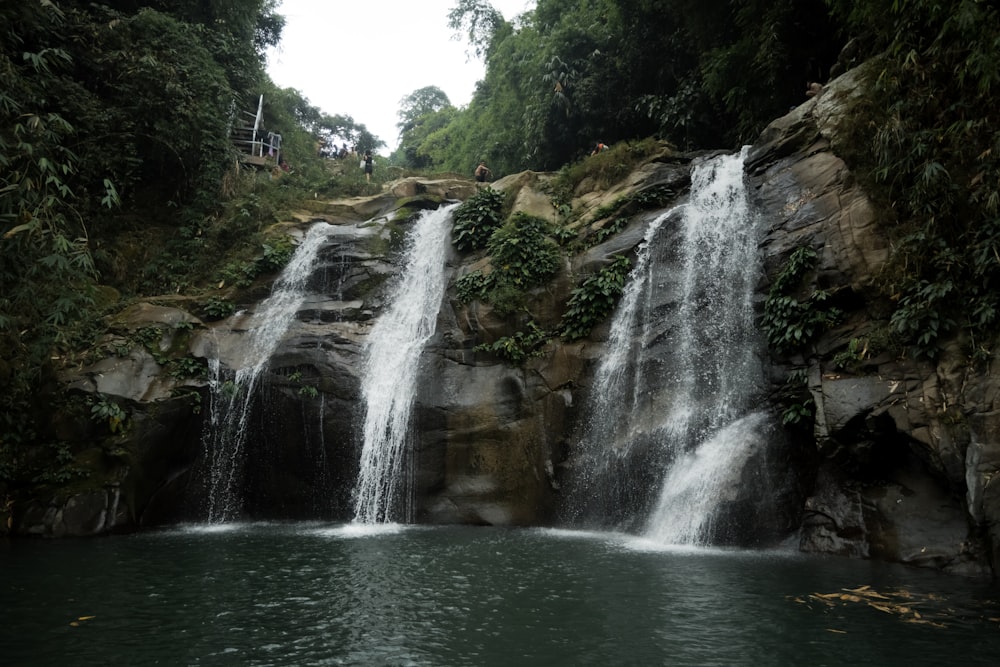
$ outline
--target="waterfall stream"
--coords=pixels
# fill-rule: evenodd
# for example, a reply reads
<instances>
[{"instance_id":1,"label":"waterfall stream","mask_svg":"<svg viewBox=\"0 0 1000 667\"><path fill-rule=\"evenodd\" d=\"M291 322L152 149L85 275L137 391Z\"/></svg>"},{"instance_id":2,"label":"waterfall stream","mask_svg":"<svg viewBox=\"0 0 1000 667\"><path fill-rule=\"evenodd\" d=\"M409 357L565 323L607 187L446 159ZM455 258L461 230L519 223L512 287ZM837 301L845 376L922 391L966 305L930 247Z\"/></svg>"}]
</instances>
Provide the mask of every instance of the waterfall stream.
<instances>
[{"instance_id":1,"label":"waterfall stream","mask_svg":"<svg viewBox=\"0 0 1000 667\"><path fill-rule=\"evenodd\" d=\"M271 357L293 320L304 298L307 282L313 271L319 251L327 239L331 226L326 223L319 223L312 226L272 287L272 293L249 319L243 357L231 380L223 379L221 364L217 358L209 362L210 405L207 428L203 437L208 474L207 515L208 523L220 523L234 520L240 516L242 500L238 491L244 463L248 420L256 399L259 380Z\"/></svg>"},{"instance_id":2,"label":"waterfall stream","mask_svg":"<svg viewBox=\"0 0 1000 667\"><path fill-rule=\"evenodd\" d=\"M444 257L449 236L452 205L422 212L409 239L405 266L396 285L387 311L379 317L369 336L362 383L362 391L366 409L363 427L363 444L358 478L355 490L354 523L377 524L410 519L410 468L408 464L411 413L421 352L435 331L437 318L446 285Z\"/></svg>"},{"instance_id":3,"label":"waterfall stream","mask_svg":"<svg viewBox=\"0 0 1000 667\"><path fill-rule=\"evenodd\" d=\"M726 484L734 484L761 439L764 416L746 416L749 403L763 380L752 301L761 266L757 257L758 227L748 204L743 171L745 153L712 158L694 166L689 200L651 221L614 317L605 354L596 372L587 411L590 417L581 442L576 485L571 497L577 520L643 530L652 540L673 544L703 543L711 538L714 516L727 497ZM661 488L658 501L650 502L649 489Z\"/></svg>"},{"instance_id":4,"label":"waterfall stream","mask_svg":"<svg viewBox=\"0 0 1000 667\"><path fill-rule=\"evenodd\" d=\"M657 505L647 524L646 536L667 544L705 544L718 534L712 529L718 510L739 480L743 466L763 440L764 414L747 415L750 403L763 378L758 335L754 321L753 294L761 269L758 253L759 225L749 206L743 168L747 148L738 155L723 156L698 165L692 176L691 197L685 213L680 249L683 288L675 318L678 326L674 339L675 356L664 379L673 389L663 434L673 449L673 460L664 479Z\"/></svg>"},{"instance_id":5,"label":"waterfall stream","mask_svg":"<svg viewBox=\"0 0 1000 667\"><path fill-rule=\"evenodd\" d=\"M573 519L591 523L604 521L615 512L628 513L629 498L641 492L642 483L620 472L620 464L627 456L631 445L641 438L640 404L648 390L643 380L643 359L649 332L649 295L653 289L654 276L649 266L656 237L664 222L678 214L682 206L662 213L650 223L637 250L636 258L611 325L606 351L596 369L587 412L587 421L580 445L580 463L575 486L570 491Z\"/></svg>"}]
</instances>

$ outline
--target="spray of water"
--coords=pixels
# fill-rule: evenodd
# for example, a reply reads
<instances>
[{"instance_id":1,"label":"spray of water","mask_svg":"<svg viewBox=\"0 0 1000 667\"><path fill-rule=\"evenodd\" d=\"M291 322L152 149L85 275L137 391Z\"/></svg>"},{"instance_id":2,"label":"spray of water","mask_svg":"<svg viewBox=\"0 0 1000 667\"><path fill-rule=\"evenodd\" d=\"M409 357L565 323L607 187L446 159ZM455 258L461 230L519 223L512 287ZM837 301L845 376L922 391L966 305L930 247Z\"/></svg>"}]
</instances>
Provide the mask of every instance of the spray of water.
<instances>
[{"instance_id":1,"label":"spray of water","mask_svg":"<svg viewBox=\"0 0 1000 667\"><path fill-rule=\"evenodd\" d=\"M621 524L634 524L636 517L627 514L653 509L643 529L654 540L680 544L699 543L710 534L714 515L724 501L726 485L735 479L761 439L743 434L758 432L760 417L744 418L762 377L752 300L760 269L757 250L759 228L748 202L743 173L744 154L715 157L694 166L689 201L652 221L613 321L606 354L597 370L587 413L591 415L580 458L583 493L577 499ZM656 504L649 505L648 489L663 483ZM673 236L663 241L668 228Z\"/></svg>"},{"instance_id":2,"label":"spray of water","mask_svg":"<svg viewBox=\"0 0 1000 667\"><path fill-rule=\"evenodd\" d=\"M275 283L271 294L250 318L242 360L231 379L224 379L218 358L209 361L210 406L207 427L202 438L208 472L207 517L209 523L231 522L239 517L242 501L238 490L246 454L247 426L255 399L260 378L274 352L295 316L305 296L306 284L313 271L319 251L327 239L331 226L326 223L319 223L312 226Z\"/></svg>"},{"instance_id":3,"label":"spray of water","mask_svg":"<svg viewBox=\"0 0 1000 667\"><path fill-rule=\"evenodd\" d=\"M410 516L411 470L408 464L411 415L421 353L435 331L437 318L446 285L444 260L453 205L421 213L411 235L406 255L406 265L395 287L388 310L378 320L369 337L362 386L366 410L363 428L363 444L358 478L355 490L355 523L374 524L408 520Z\"/></svg>"},{"instance_id":4,"label":"spray of water","mask_svg":"<svg viewBox=\"0 0 1000 667\"><path fill-rule=\"evenodd\" d=\"M686 215L680 249L683 288L676 319L678 324L672 346L676 353L667 379L674 388L663 426L664 442L668 443L672 460L664 480L656 507L649 519L645 534L661 542L672 544L703 544L712 538L714 522L749 458L761 444L764 414L746 416L753 396L761 385L763 373L752 301L760 270L758 251L759 225L749 206L743 171L746 148L741 154L716 158L698 166L693 172L691 200Z\"/></svg>"}]
</instances>

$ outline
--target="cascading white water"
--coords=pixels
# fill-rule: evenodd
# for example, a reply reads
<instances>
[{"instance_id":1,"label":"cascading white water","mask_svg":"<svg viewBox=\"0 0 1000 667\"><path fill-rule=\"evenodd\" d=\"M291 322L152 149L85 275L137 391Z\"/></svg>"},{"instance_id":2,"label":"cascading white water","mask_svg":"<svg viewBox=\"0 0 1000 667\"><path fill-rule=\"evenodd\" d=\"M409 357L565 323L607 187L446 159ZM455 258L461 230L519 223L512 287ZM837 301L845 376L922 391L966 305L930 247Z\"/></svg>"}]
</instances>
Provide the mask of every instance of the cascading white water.
<instances>
[{"instance_id":1,"label":"cascading white water","mask_svg":"<svg viewBox=\"0 0 1000 667\"><path fill-rule=\"evenodd\" d=\"M607 352L602 358L595 375L593 391L594 397L592 415L604 415L624 408L634 414L638 400L637 394L642 386L642 351L645 345L645 336L635 336L636 321L642 305L641 297L649 292L652 275L648 268L652 245L657 233L664 221L674 216L678 209L673 209L660 215L651 222L638 249L635 262L626 284L612 324L607 345ZM625 407L620 404L622 396L627 396L629 401ZM615 448L628 445L615 440ZM631 359L637 363L628 363Z\"/></svg>"},{"instance_id":2,"label":"cascading white water","mask_svg":"<svg viewBox=\"0 0 1000 667\"><path fill-rule=\"evenodd\" d=\"M208 473L208 522L221 523L238 519L241 507L238 486L243 467L247 434L247 423L255 397L258 381L304 299L306 284L313 272L318 254L333 226L326 223L317 223L311 227L274 284L270 295L250 318L243 356L232 380L223 381L219 359L210 360L210 414L203 440Z\"/></svg>"},{"instance_id":3,"label":"cascading white water","mask_svg":"<svg viewBox=\"0 0 1000 667\"><path fill-rule=\"evenodd\" d=\"M758 384L761 373L752 301L760 270L757 248L758 231L755 219L751 214L744 181L745 148L740 154L715 158L696 167L692 175L691 199L685 210L683 232L678 250L681 260L682 287L678 311L674 317L678 329L672 336L676 353L666 380L675 387L666 425L672 437L698 442L743 411L750 390Z\"/></svg>"},{"instance_id":4,"label":"cascading white water","mask_svg":"<svg viewBox=\"0 0 1000 667\"><path fill-rule=\"evenodd\" d=\"M587 412L590 416L581 447L572 497L578 521L633 527L650 509L648 489L662 483L660 498L642 530L654 539L667 543L697 543L708 535L716 508L727 498L721 487L732 484L761 438L754 437L762 417L735 421L747 413L748 402L763 380L752 301L760 270L757 249L759 230L748 203L743 174L743 154L716 157L694 166L689 201L661 215L650 224L613 320L605 356L597 369Z\"/></svg>"},{"instance_id":5,"label":"cascading white water","mask_svg":"<svg viewBox=\"0 0 1000 667\"><path fill-rule=\"evenodd\" d=\"M704 544L713 533L717 507L723 502L734 500L734 491L739 488L742 471L748 460L763 443L766 413L756 412L736 420L720 429L690 452L681 453L668 470L657 505L648 524L645 536L653 541L665 544Z\"/></svg>"},{"instance_id":6,"label":"cascading white water","mask_svg":"<svg viewBox=\"0 0 1000 667\"><path fill-rule=\"evenodd\" d=\"M648 309L648 296L652 289L653 273L649 266L656 237L663 223L678 213L682 206L661 214L650 223L637 250L636 257L611 324L606 350L595 372L587 410L587 421L581 442L575 485L570 490L572 507L569 511L575 520L590 522L606 520L613 507L621 505L623 496L633 495L627 487L636 483L629 476L617 474L617 465L626 455L642 427L638 414L640 401L646 389L643 379L643 355L647 337Z\"/></svg>"},{"instance_id":7,"label":"cascading white water","mask_svg":"<svg viewBox=\"0 0 1000 667\"><path fill-rule=\"evenodd\" d=\"M716 158L697 166L692 176L691 200L686 208L680 245L682 288L672 342L675 355L663 380L673 387L664 425L664 437L675 453L663 482L658 503L647 524L646 536L666 544L701 544L710 539L716 510L726 499L739 478L745 463L762 440L763 414L746 416L752 396L761 384L763 374L752 300L761 268L758 253L759 228L748 202L743 170L746 148L740 154Z\"/></svg>"},{"instance_id":8,"label":"cascading white water","mask_svg":"<svg viewBox=\"0 0 1000 667\"><path fill-rule=\"evenodd\" d=\"M406 264L397 284L388 310L378 320L369 336L362 386L366 410L363 428L363 444L358 479L355 489L354 522L364 524L384 523L409 519L410 472L407 465L411 415L420 357L425 345L435 332L437 318L445 288L445 253L450 228L451 212L455 205L421 213L408 243Z\"/></svg>"}]
</instances>

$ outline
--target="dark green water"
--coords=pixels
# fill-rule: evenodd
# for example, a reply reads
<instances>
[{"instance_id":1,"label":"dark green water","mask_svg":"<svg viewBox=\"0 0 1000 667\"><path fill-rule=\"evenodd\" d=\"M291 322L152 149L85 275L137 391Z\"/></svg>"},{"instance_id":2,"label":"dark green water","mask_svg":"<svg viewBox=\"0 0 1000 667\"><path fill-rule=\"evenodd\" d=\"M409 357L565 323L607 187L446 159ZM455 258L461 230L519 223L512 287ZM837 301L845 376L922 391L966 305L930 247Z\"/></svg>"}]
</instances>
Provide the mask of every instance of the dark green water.
<instances>
[{"instance_id":1,"label":"dark green water","mask_svg":"<svg viewBox=\"0 0 1000 667\"><path fill-rule=\"evenodd\" d=\"M1000 605L986 583L894 566L783 553L645 549L641 543L623 536L488 528L395 528L378 534L359 534L344 528L316 524L231 525L219 530L195 527L88 541L16 541L0 547L0 665L995 665L1000 663ZM884 597L857 601L820 597L867 585Z\"/></svg>"}]
</instances>

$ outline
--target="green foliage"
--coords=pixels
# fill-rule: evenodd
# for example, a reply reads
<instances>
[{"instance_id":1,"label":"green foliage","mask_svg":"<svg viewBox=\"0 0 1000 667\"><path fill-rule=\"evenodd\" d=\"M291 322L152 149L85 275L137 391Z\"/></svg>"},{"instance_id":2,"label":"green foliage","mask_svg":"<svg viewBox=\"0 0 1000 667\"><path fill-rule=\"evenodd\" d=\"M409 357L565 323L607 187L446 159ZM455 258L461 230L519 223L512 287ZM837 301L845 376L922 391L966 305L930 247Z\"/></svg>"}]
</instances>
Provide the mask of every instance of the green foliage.
<instances>
[{"instance_id":1,"label":"green foliage","mask_svg":"<svg viewBox=\"0 0 1000 667\"><path fill-rule=\"evenodd\" d=\"M28 481L32 484L61 486L73 481L87 477L91 473L86 469L77 465L75 457L69 447L64 443L49 442L44 445L32 471L34 475L27 480L22 478L17 481Z\"/></svg>"},{"instance_id":2,"label":"green foliage","mask_svg":"<svg viewBox=\"0 0 1000 667\"><path fill-rule=\"evenodd\" d=\"M762 325L767 335L768 342L772 349L779 353L788 353L809 343L817 335L835 324L841 315L840 310L826 303L830 295L824 290L811 290L807 296L801 296L802 286L805 278L815 265L818 253L810 246L802 246L792 253L785 265L774 279L764 306Z\"/></svg>"},{"instance_id":3,"label":"green foliage","mask_svg":"<svg viewBox=\"0 0 1000 667\"><path fill-rule=\"evenodd\" d=\"M456 281L455 286L459 300L464 303L480 300L491 304L499 315L505 315L523 307L527 290L545 283L559 268L561 254L558 245L548 236L555 231L551 225L543 219L518 212L493 231L486 245L491 260L491 270L485 274L480 271L471 272Z\"/></svg>"},{"instance_id":4,"label":"green foliage","mask_svg":"<svg viewBox=\"0 0 1000 667\"><path fill-rule=\"evenodd\" d=\"M852 370L869 357L869 343L868 339L851 338L845 350L836 353L832 361L834 367L843 370Z\"/></svg>"},{"instance_id":5,"label":"green foliage","mask_svg":"<svg viewBox=\"0 0 1000 667\"><path fill-rule=\"evenodd\" d=\"M452 242L459 251L466 252L485 248L494 232L503 222L502 212L505 196L503 192L487 187L482 189L457 207L453 214Z\"/></svg>"},{"instance_id":6,"label":"green foliage","mask_svg":"<svg viewBox=\"0 0 1000 667\"><path fill-rule=\"evenodd\" d=\"M521 213L516 213L491 235L487 247L491 258L492 270L491 277L495 286L506 285L522 290L541 285L559 269L560 255L558 247L548 236L550 229L549 223L543 219Z\"/></svg>"},{"instance_id":7,"label":"green foliage","mask_svg":"<svg viewBox=\"0 0 1000 667\"><path fill-rule=\"evenodd\" d=\"M553 203L557 208L570 202L577 186L585 180L592 180L597 188L606 188L615 183L652 155L664 150L665 146L660 142L650 138L640 140L623 142L611 146L606 151L571 162L562 166L556 175L546 186ZM625 203L621 201L603 215L594 215L598 218L612 214L615 208Z\"/></svg>"},{"instance_id":8,"label":"green foliage","mask_svg":"<svg viewBox=\"0 0 1000 667\"><path fill-rule=\"evenodd\" d=\"M91 420L99 424L107 424L109 431L113 434L117 434L123 432L127 419L127 412L116 402L103 395L97 395L94 399L90 413Z\"/></svg>"},{"instance_id":9,"label":"green foliage","mask_svg":"<svg viewBox=\"0 0 1000 667\"><path fill-rule=\"evenodd\" d=\"M587 237L588 245L598 245L617 234L625 228L629 222L629 218L625 216L619 216Z\"/></svg>"},{"instance_id":10,"label":"green foliage","mask_svg":"<svg viewBox=\"0 0 1000 667\"><path fill-rule=\"evenodd\" d=\"M0 3L0 344L4 351L0 364L6 390L0 393L0 471L5 478L16 476L20 483L59 481L74 475L63 448L46 444L45 437L31 426L35 401L52 401L40 388L51 385L56 368L76 347L89 345L87 325L105 314L94 295L119 292L97 284L133 288L152 275L175 276L189 270L193 253L204 246L204 229L192 224L219 200L220 178L230 161L229 122L231 104L245 92L253 94L263 76L263 50L278 39L282 21L273 12L274 0L240 0L224 3L128 3L57 3L46 1ZM175 231L186 237L186 246L175 242ZM43 464L48 450L56 458Z\"/></svg>"},{"instance_id":11,"label":"green foliage","mask_svg":"<svg viewBox=\"0 0 1000 667\"><path fill-rule=\"evenodd\" d=\"M889 268L883 272L883 292L898 304L890 319L893 329L917 354L935 358L941 341L961 330L967 333L973 358L987 357L995 336L1000 299L1000 148L1000 116L993 98L1000 81L1000 57L995 36L1000 33L1000 14L994 4L967 0L951 3L913 0L887 8L876 2L833 2L834 11L865 39L857 40L861 58L881 53L868 67L870 94L859 100L846 124L848 141L837 147L884 210L893 240Z\"/></svg>"},{"instance_id":12,"label":"green foliage","mask_svg":"<svg viewBox=\"0 0 1000 667\"><path fill-rule=\"evenodd\" d=\"M295 370L286 374L287 380L294 385L298 385L297 394L304 398L315 398L320 395L318 388L312 385L304 384L303 380L304 378L302 370Z\"/></svg>"},{"instance_id":13,"label":"green foliage","mask_svg":"<svg viewBox=\"0 0 1000 667\"><path fill-rule=\"evenodd\" d=\"M792 371L786 380L784 385L779 392L778 401L785 406L782 415L782 425L806 429L811 426L815 415L815 402L808 390L808 377L806 368L799 368Z\"/></svg>"},{"instance_id":14,"label":"green foliage","mask_svg":"<svg viewBox=\"0 0 1000 667\"><path fill-rule=\"evenodd\" d=\"M242 287L250 286L259 276L277 272L287 264L294 252L295 246L290 237L280 236L262 244L260 254L251 259L237 260L228 263L219 270L219 277L224 283Z\"/></svg>"},{"instance_id":15,"label":"green foliage","mask_svg":"<svg viewBox=\"0 0 1000 667\"><path fill-rule=\"evenodd\" d=\"M167 365L169 375L177 379L204 378L207 376L207 367L205 359L193 357L189 355L169 360Z\"/></svg>"},{"instance_id":16,"label":"green foliage","mask_svg":"<svg viewBox=\"0 0 1000 667\"><path fill-rule=\"evenodd\" d=\"M517 331L513 336L502 337L490 344L482 344L476 347L476 351L486 351L496 355L511 365L520 365L529 358L541 355L541 347L550 337L533 319L526 324L526 330Z\"/></svg>"},{"instance_id":17,"label":"green foliage","mask_svg":"<svg viewBox=\"0 0 1000 667\"><path fill-rule=\"evenodd\" d=\"M280 271L288 263L295 251L295 246L290 236L281 236L268 243L263 244L263 253L257 262L258 268L261 273L272 273Z\"/></svg>"},{"instance_id":18,"label":"green foliage","mask_svg":"<svg viewBox=\"0 0 1000 667\"><path fill-rule=\"evenodd\" d=\"M625 256L616 256L612 262L593 275L587 277L580 285L572 291L559 327L562 338L567 341L574 341L587 337L594 326L604 321L612 312L616 303L624 288L625 282L631 267L631 261Z\"/></svg>"},{"instance_id":19,"label":"green foliage","mask_svg":"<svg viewBox=\"0 0 1000 667\"><path fill-rule=\"evenodd\" d=\"M558 226L551 230L551 235L558 245L565 247L577 240L577 232L566 227Z\"/></svg>"},{"instance_id":20,"label":"green foliage","mask_svg":"<svg viewBox=\"0 0 1000 667\"><path fill-rule=\"evenodd\" d=\"M460 302L465 303L470 303L477 300L483 300L487 293L490 283L481 271L474 271L458 279L455 284L457 295Z\"/></svg>"},{"instance_id":21,"label":"green foliage","mask_svg":"<svg viewBox=\"0 0 1000 667\"><path fill-rule=\"evenodd\" d=\"M486 74L468 107L427 114L414 136L403 138L426 167L468 173L475 158L485 159L497 175L530 169L549 172L589 154L596 141L612 144L655 135L683 148L734 148L755 138L767 122L803 101L806 81L824 81L844 42L837 17L832 19L823 0L704 0L589 0L585 2L538 0L533 8L509 23L484 0L461 0L450 14L451 26L466 35L486 65ZM596 155L603 179L615 180L627 164L612 156Z\"/></svg>"},{"instance_id":22,"label":"green foliage","mask_svg":"<svg viewBox=\"0 0 1000 667\"><path fill-rule=\"evenodd\" d=\"M235 305L231 302L216 296L212 296L205 301L199 304L199 313L204 317L213 320L223 319L233 314L236 309Z\"/></svg>"},{"instance_id":23,"label":"green foliage","mask_svg":"<svg viewBox=\"0 0 1000 667\"><path fill-rule=\"evenodd\" d=\"M640 210L646 210L663 208L677 197L677 192L665 185L657 185L637 191L629 196L628 201Z\"/></svg>"}]
</instances>

